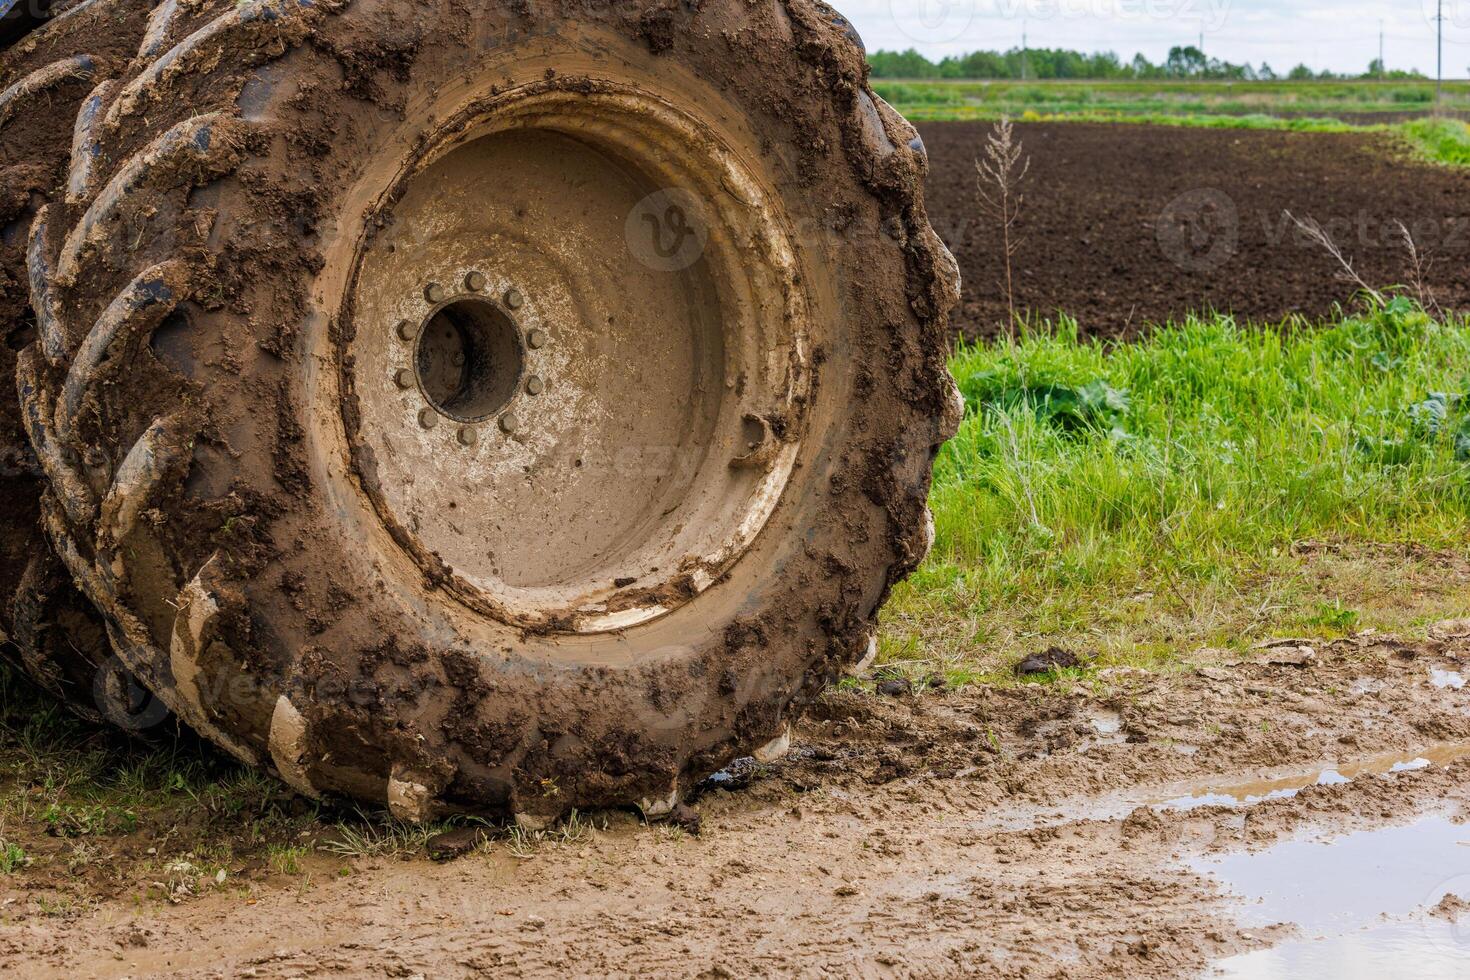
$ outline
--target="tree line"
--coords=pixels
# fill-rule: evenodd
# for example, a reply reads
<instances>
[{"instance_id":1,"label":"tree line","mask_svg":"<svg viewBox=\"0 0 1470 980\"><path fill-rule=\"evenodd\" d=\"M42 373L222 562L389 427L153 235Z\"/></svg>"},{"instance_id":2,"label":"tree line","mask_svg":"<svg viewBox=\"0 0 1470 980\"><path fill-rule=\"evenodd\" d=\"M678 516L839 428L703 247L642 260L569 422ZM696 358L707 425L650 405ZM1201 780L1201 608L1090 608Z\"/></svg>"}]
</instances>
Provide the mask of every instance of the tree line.
<instances>
[{"instance_id":1,"label":"tree line","mask_svg":"<svg viewBox=\"0 0 1470 980\"><path fill-rule=\"evenodd\" d=\"M1071 79L1094 80L1119 79L1166 79L1291 80L1381 78L1400 80L1422 79L1426 77L1416 71L1384 71L1376 58L1362 75L1317 72L1302 63L1280 75L1268 64L1237 64L1208 57L1200 48L1192 46L1173 46L1164 62L1155 64L1141 53L1126 63L1113 51L1089 54L1065 49L1037 48L1013 48L1005 52L979 51L959 56L948 56L935 63L912 48L904 52L877 51L868 56L874 78L933 79Z\"/></svg>"}]
</instances>

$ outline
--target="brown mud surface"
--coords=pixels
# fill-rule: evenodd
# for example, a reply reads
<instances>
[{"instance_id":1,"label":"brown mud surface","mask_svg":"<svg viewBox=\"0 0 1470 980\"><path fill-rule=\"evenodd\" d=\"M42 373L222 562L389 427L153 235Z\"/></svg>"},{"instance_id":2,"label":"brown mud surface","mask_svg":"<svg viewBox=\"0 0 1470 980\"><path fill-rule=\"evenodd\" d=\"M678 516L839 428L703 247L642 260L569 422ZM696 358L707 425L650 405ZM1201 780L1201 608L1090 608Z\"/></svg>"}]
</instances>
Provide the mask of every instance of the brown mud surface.
<instances>
[{"instance_id":1,"label":"brown mud surface","mask_svg":"<svg viewBox=\"0 0 1470 980\"><path fill-rule=\"evenodd\" d=\"M1316 219L1331 232L1364 280L1375 287L1407 282L1412 267L1394 224L1403 221L1430 262L1423 280L1446 308L1470 304L1470 173L1414 162L1382 134L1312 134L1073 123L1016 125L1016 131L1031 161L1018 233L1022 241L1014 259L1017 307L1046 318L1062 311L1076 318L1084 335L1132 336L1145 326L1211 308L1256 320L1277 320L1292 314L1323 318L1351 300L1355 287L1335 278L1339 266L1317 246L1306 242L1282 213ZM1007 320L999 228L978 212L974 165L991 126L987 123L930 123L919 126L932 162L926 191L932 222L959 260L965 285L954 323L965 336L993 336Z\"/></svg>"},{"instance_id":2,"label":"brown mud surface","mask_svg":"<svg viewBox=\"0 0 1470 980\"><path fill-rule=\"evenodd\" d=\"M309 854L297 875L230 873L202 894L164 902L126 874L101 899L40 860L23 875L0 876L0 953L15 976L779 976L1194 977L1235 956L1261 956L1308 940L1341 941L1319 907L1246 904L1225 882L1247 881L1239 861L1332 857L1318 839L1365 842L1414 840L1413 825L1439 845L1423 881L1369 893L1370 914L1427 939L1409 950L1470 957L1455 938L1460 906L1447 889L1470 872L1470 828L1461 827L1470 798L1470 692L1460 685L1470 660L1470 623L1450 623L1412 644L1372 633L1329 643L1283 640L1240 657L1206 649L1171 674L1112 668L1079 681L886 697L858 690L829 693L797 733L786 761L742 769L694 802L702 823L697 835L616 812L591 814L591 827L530 843L501 837L453 863ZM1374 872L1344 859L1341 882Z\"/></svg>"}]
</instances>

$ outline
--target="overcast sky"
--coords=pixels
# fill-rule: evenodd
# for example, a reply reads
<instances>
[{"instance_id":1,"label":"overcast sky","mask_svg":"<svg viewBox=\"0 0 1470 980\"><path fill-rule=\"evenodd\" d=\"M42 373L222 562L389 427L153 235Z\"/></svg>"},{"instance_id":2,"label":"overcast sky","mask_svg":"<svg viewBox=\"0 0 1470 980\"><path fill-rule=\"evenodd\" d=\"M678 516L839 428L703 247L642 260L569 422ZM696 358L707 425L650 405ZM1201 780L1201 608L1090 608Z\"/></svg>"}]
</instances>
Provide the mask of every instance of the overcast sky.
<instances>
[{"instance_id":1,"label":"overcast sky","mask_svg":"<svg viewBox=\"0 0 1470 980\"><path fill-rule=\"evenodd\" d=\"M1202 29L1207 54L1234 62L1269 63L1280 72L1302 61L1318 70L1363 71L1378 54L1380 22L1385 36L1385 54L1388 67L1416 68L1432 75L1435 69L1435 0L1057 0L831 0L858 27L870 50L915 48L932 58L979 49L1005 49L1021 44L1023 25L1032 46L1115 51L1127 60L1140 51L1157 63L1174 44L1197 43ZM1445 76L1463 78L1470 74L1470 0L1445 0Z\"/></svg>"}]
</instances>

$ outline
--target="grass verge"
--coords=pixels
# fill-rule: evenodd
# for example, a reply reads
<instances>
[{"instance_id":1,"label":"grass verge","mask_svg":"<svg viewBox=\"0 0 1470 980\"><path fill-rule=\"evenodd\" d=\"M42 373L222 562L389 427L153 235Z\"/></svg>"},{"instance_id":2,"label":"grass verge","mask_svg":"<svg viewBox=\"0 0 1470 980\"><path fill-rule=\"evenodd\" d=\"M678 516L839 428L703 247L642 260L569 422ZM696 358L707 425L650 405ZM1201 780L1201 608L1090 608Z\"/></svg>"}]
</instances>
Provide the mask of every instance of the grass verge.
<instances>
[{"instance_id":1,"label":"grass verge","mask_svg":"<svg viewBox=\"0 0 1470 980\"><path fill-rule=\"evenodd\" d=\"M1203 89L1207 96L1188 88L1154 87L1127 84L931 82L874 81L875 91L912 121L989 121L1007 117L1023 122L1079 122L1314 133L1371 132L1385 134L1408 146L1415 156L1425 161L1453 166L1470 166L1470 123L1454 118L1426 118L1402 122L1373 122L1375 114L1392 120L1392 113L1428 108L1405 97L1422 93L1411 85L1397 94L1402 101L1386 100L1390 92L1346 84L1336 98L1326 98L1332 87L1286 86L1281 93L1242 94L1228 101L1217 97L1225 88L1217 83ZM1465 100L1470 89L1451 91L1455 100ZM1336 117L1333 113L1352 113L1352 123ZM1470 110L1470 101L1453 102L1462 111Z\"/></svg>"},{"instance_id":2,"label":"grass verge","mask_svg":"<svg viewBox=\"0 0 1470 980\"><path fill-rule=\"evenodd\" d=\"M932 555L886 610L881 649L886 663L948 674L948 681L999 680L1013 659L1052 644L1080 646L1107 662L1162 666L1202 646L1237 647L1269 634L1334 634L1365 627L1402 628L1466 611L1467 536L1470 520L1470 319L1435 319L1401 296L1324 328L1295 321L1273 326L1243 326L1222 315L1166 326L1134 344L1081 340L1071 321L1025 333L1023 340L960 348L951 363L969 406L966 422L940 455L932 498L938 538Z\"/></svg>"},{"instance_id":3,"label":"grass verge","mask_svg":"<svg viewBox=\"0 0 1470 980\"><path fill-rule=\"evenodd\" d=\"M1373 115L1428 111L1435 107L1435 85L1431 82L1314 81L1310 82L1136 81L1052 80L1048 81L910 80L873 79L874 90L903 111L972 109L996 115L1005 113L1017 118L1028 111L1044 115L1067 115L1090 112L1129 115L1241 116L1245 115L1335 118L1346 114L1355 119L1370 119ZM1454 111L1470 111L1470 81L1446 82L1444 108Z\"/></svg>"},{"instance_id":4,"label":"grass verge","mask_svg":"<svg viewBox=\"0 0 1470 980\"><path fill-rule=\"evenodd\" d=\"M1419 157L1428 161L1453 166L1470 167L1470 123L1446 119L1416 121L1404 124L1400 129L1404 138Z\"/></svg>"}]
</instances>

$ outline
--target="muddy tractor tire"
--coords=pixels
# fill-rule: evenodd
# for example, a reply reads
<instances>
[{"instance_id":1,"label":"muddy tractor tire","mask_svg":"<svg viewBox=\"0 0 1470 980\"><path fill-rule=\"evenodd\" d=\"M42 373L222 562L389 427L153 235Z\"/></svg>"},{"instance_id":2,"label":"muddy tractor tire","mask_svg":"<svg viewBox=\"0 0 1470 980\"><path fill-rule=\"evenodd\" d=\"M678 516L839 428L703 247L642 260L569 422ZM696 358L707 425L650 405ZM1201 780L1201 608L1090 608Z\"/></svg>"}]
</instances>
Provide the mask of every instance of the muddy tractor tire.
<instances>
[{"instance_id":1,"label":"muddy tractor tire","mask_svg":"<svg viewBox=\"0 0 1470 980\"><path fill-rule=\"evenodd\" d=\"M88 720L99 720L115 706L98 699L114 689L120 665L112 655L102 622L89 601L76 590L46 540L38 520L45 475L27 438L14 383L18 352L36 341L36 320L31 311L26 252L34 216L48 201L64 196L75 122L84 103L126 70L138 51L151 8L147 0L83 0L57 5L52 19L43 25L35 19L43 5L32 1L15 5L0 22L0 337L0 375L7 379L0 387L0 650L35 681Z\"/></svg>"},{"instance_id":2,"label":"muddy tractor tire","mask_svg":"<svg viewBox=\"0 0 1470 980\"><path fill-rule=\"evenodd\" d=\"M657 815L703 774L781 737L793 712L871 647L876 615L890 588L922 559L933 535L926 504L933 455L958 425L961 403L944 365L957 268L928 224L920 193L927 162L916 132L868 90L863 53L850 24L815 0L711 0L703 5L372 0L169 1L151 11L139 54L77 110L65 191L36 212L26 250L35 340L19 351L16 377L30 442L46 479L41 520L61 562L100 613L120 664L180 718L244 762L270 768L301 793L383 802L406 820L465 810L504 812L536 824L576 807L634 803Z\"/></svg>"}]
</instances>

